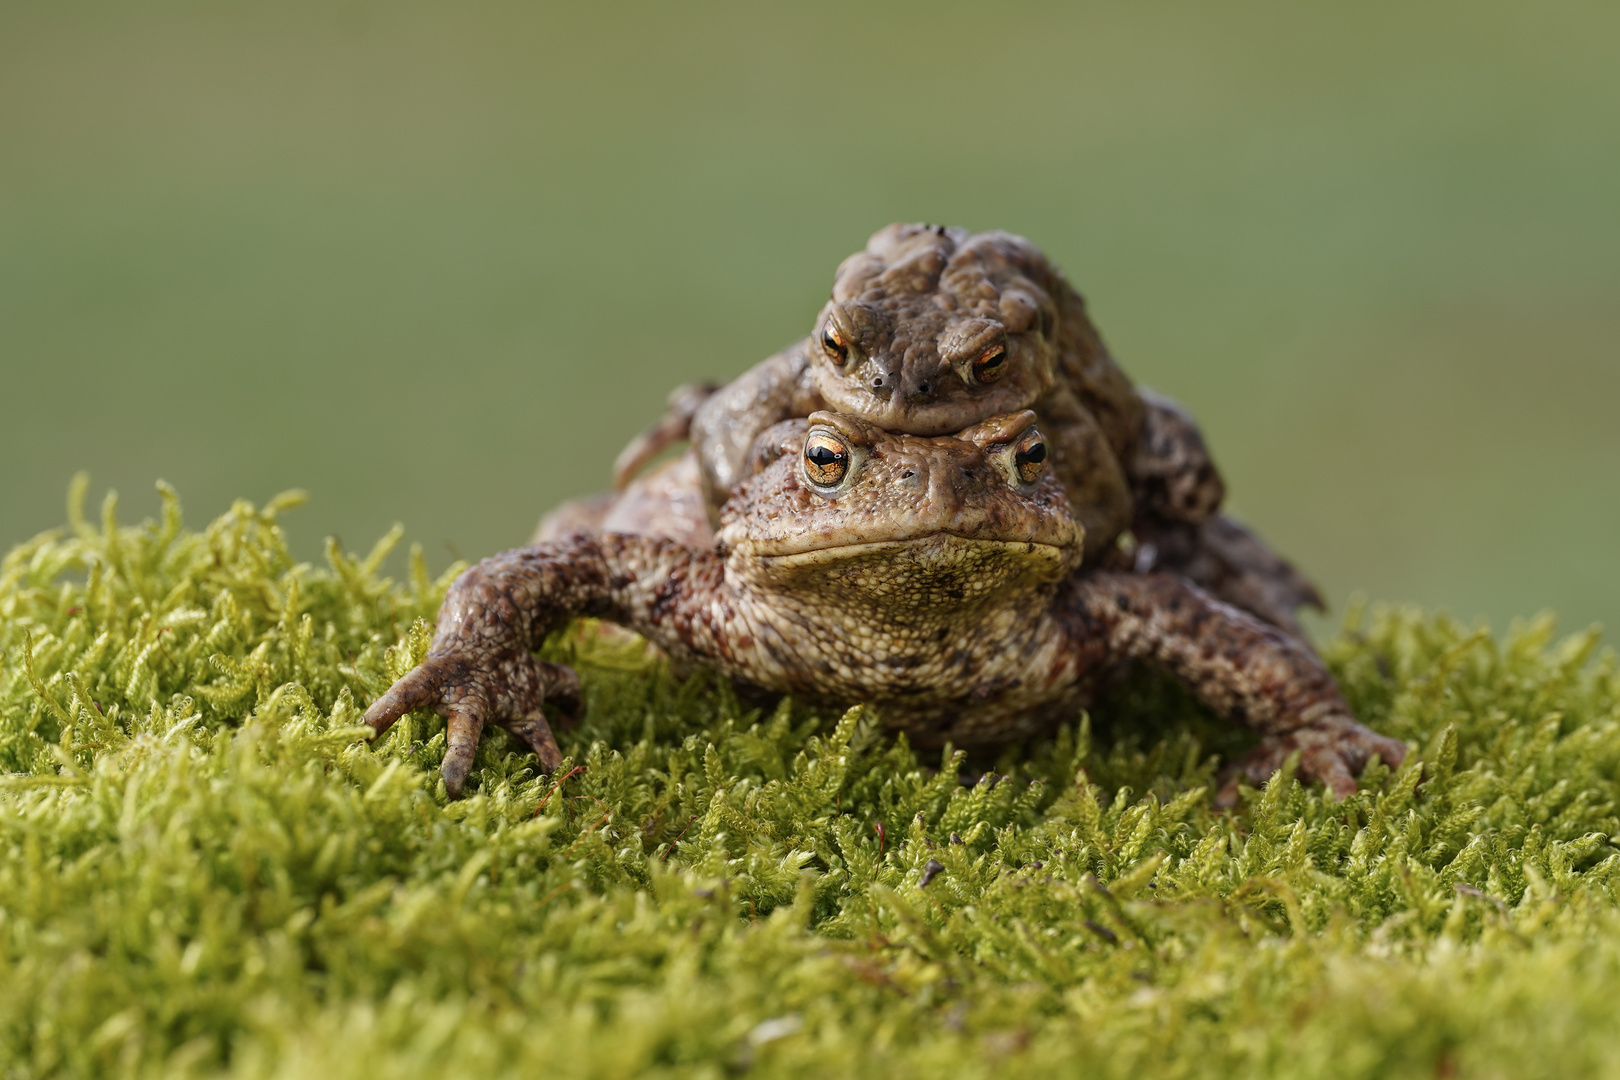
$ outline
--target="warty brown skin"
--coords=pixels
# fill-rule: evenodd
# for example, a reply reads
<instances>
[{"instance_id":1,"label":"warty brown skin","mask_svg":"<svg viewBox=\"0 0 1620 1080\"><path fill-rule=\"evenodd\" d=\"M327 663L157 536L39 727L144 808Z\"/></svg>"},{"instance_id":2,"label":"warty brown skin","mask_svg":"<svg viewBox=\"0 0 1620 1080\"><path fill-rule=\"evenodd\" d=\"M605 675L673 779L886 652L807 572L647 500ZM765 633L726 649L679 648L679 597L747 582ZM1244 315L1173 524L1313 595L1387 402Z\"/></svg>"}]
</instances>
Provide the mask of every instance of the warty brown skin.
<instances>
[{"instance_id":1,"label":"warty brown skin","mask_svg":"<svg viewBox=\"0 0 1620 1080\"><path fill-rule=\"evenodd\" d=\"M688 425L703 466L707 493L715 510L742 478L748 454L758 434L780 420L827 409L861 417L891 431L923 435L949 434L994 415L1032 407L1040 417L1050 440L1073 444L1069 463L1053 462L1077 506L1120 504L1115 510L1128 522L1133 508L1170 520L1198 522L1215 512L1223 486L1194 424L1161 424L1158 438L1144 438L1150 411L1173 403L1135 388L1113 360L1086 313L1083 299L1032 243L1009 233L896 223L872 235L865 249L843 261L810 336L770 358L709 397L707 387L678 387L663 418L626 448L614 471L618 487ZM1165 479L1173 474L1181 499L1165 499ZM1001 360L980 370L979 360L999 351Z\"/></svg>"},{"instance_id":2,"label":"warty brown skin","mask_svg":"<svg viewBox=\"0 0 1620 1080\"><path fill-rule=\"evenodd\" d=\"M1405 747L1357 724L1319 660L1303 644L1170 574L1080 569L1083 542L1060 482L1029 451L1042 443L1031 412L993 419L952 437L896 436L854 418L825 413L783 427L726 507L717 545L700 549L663 537L586 531L484 560L456 581L441 610L429 658L370 706L365 721L380 733L411 708L431 706L449 719L444 775L448 793L461 793L484 724L501 724L531 747L547 770L561 760L546 715L559 696L568 709L577 706L579 686L569 670L532 656L548 633L576 616L593 616L636 630L681 663L711 667L737 680L820 703L874 705L885 724L923 745L996 743L1028 733L1075 713L1123 662L1148 661L1172 671L1215 711L1260 733L1263 741L1239 773L1261 779L1297 749L1303 775L1346 795L1371 754L1398 763ZM844 448L844 470L832 485L812 456L827 444Z\"/></svg>"},{"instance_id":3,"label":"warty brown skin","mask_svg":"<svg viewBox=\"0 0 1620 1080\"><path fill-rule=\"evenodd\" d=\"M1291 601L1321 607L1320 598L1296 570L1229 518L1219 531L1244 533L1264 558L1233 563L1225 558L1228 548L1207 548L1200 527L1217 515L1225 487L1193 418L1174 401L1133 385L1109 355L1078 294L1033 244L1011 234L898 223L873 234L866 248L845 260L810 336L762 362L725 386L677 387L662 418L627 445L615 465L615 487L624 491L639 469L670 444L688 436L695 448L711 524L718 524L720 506L748 473L748 456L759 435L775 423L826 409L860 417L891 431L922 435L951 433L994 415L1031 407L1038 415L1051 449L1051 468L1065 483L1073 512L1085 528L1087 559L1098 563L1127 528L1156 535L1155 550L1183 554L1173 568L1241 606L1262 595L1276 601L1249 609L1299 636ZM1001 349L991 380L982 379L975 363Z\"/></svg>"},{"instance_id":4,"label":"warty brown skin","mask_svg":"<svg viewBox=\"0 0 1620 1080\"><path fill-rule=\"evenodd\" d=\"M995 415L1032 407L1040 416L1052 450L1052 467L1065 482L1095 555L1130 524L1133 504L1125 470L1139 440L1143 407L1129 381L1108 356L1084 312L1080 297L1027 241L999 232L975 234L937 226L893 225L873 235L865 250L845 260L836 273L833 290L809 337L761 363L695 407L688 430L698 454L712 516L741 479L755 438L774 423L825 408L861 417L888 430L930 436L953 432ZM621 486L639 457L631 453L615 476ZM645 436L635 442L652 450Z\"/></svg>"},{"instance_id":5,"label":"warty brown skin","mask_svg":"<svg viewBox=\"0 0 1620 1080\"><path fill-rule=\"evenodd\" d=\"M1222 513L1199 524L1148 523L1132 536L1131 546L1107 553L1103 565L1138 573L1163 572L1185 578L1223 601L1256 616L1302 641L1307 639L1294 614L1302 606L1323 607L1322 599L1312 583L1255 535ZM578 531L612 532L667 537L689 547L706 548L714 543L699 484L699 466L690 448L684 455L638 475L621 493L592 496L564 503L541 519L532 542L539 543L560 539Z\"/></svg>"}]
</instances>

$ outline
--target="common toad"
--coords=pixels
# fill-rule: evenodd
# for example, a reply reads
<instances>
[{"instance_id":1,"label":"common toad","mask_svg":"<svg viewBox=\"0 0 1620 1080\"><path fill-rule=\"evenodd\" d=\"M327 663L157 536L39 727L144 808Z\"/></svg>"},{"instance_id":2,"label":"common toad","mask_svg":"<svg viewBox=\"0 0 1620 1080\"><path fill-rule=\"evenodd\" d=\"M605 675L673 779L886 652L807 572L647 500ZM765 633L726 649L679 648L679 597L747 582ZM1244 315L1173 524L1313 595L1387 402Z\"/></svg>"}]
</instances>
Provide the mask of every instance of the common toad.
<instances>
[{"instance_id":1,"label":"common toad","mask_svg":"<svg viewBox=\"0 0 1620 1080\"><path fill-rule=\"evenodd\" d=\"M546 714L576 707L580 688L572 670L533 657L546 635L575 616L592 616L633 629L682 664L708 666L740 682L826 704L869 703L885 724L921 746L993 744L1033 732L1082 708L1124 663L1143 660L1170 670L1215 712L1262 735L1238 774L1262 779L1297 749L1303 777L1322 781L1341 797L1355 789L1354 775L1373 754L1398 764L1405 747L1358 724L1320 661L1302 642L1218 600L1180 576L1083 566L1083 538L1033 411L989 419L945 438L896 435L862 420L825 411L776 425L758 439L747 476L724 506L715 544L591 528L486 559L456 580L441 609L428 658L371 705L364 720L380 733L411 708L431 707L449 719L443 773L448 794L460 795L485 724L501 725L531 748L548 771L562 760Z\"/></svg>"},{"instance_id":2,"label":"common toad","mask_svg":"<svg viewBox=\"0 0 1620 1080\"><path fill-rule=\"evenodd\" d=\"M1085 529L1085 554L1092 563L1107 555L1129 528L1139 535L1131 558L1190 576L1214 592L1297 634L1294 609L1322 604L1311 583L1245 528L1217 514L1225 489L1194 420L1173 401L1133 385L1109 354L1076 291L1032 243L1011 234L899 223L874 233L865 249L843 261L811 335L759 364L723 387L683 386L672 394L665 415L626 447L615 466L615 486L622 490L641 467L674 441L691 438L712 522L745 473L747 455L759 434L777 422L826 408L862 418L892 432L937 436L1012 410L1034 409L1048 438L1052 470L1066 486L1073 512Z\"/></svg>"}]
</instances>

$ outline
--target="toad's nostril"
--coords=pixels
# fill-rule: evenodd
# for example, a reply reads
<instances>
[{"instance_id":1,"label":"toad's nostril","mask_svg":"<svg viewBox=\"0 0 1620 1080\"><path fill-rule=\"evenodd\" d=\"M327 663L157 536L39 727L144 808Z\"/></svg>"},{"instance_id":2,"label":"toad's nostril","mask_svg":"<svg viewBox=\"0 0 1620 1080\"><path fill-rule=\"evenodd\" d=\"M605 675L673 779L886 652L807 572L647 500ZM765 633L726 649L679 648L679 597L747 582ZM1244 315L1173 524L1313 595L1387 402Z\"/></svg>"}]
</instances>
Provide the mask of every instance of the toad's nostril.
<instances>
[{"instance_id":1,"label":"toad's nostril","mask_svg":"<svg viewBox=\"0 0 1620 1080\"><path fill-rule=\"evenodd\" d=\"M918 387L918 394L926 396L931 392L931 385L927 382L923 382Z\"/></svg>"},{"instance_id":2,"label":"toad's nostril","mask_svg":"<svg viewBox=\"0 0 1620 1080\"><path fill-rule=\"evenodd\" d=\"M878 376L873 379L872 384L873 389L881 389L884 385L884 379L882 376Z\"/></svg>"}]
</instances>

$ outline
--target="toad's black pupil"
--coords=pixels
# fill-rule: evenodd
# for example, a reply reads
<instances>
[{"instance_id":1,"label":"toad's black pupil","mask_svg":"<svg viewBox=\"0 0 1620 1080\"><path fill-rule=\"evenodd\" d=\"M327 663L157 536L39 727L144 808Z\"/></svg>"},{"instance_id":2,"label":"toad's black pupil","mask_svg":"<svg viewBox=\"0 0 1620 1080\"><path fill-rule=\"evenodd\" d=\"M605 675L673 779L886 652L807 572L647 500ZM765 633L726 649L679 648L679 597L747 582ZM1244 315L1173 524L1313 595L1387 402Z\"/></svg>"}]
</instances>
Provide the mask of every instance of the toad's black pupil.
<instances>
[{"instance_id":1,"label":"toad's black pupil","mask_svg":"<svg viewBox=\"0 0 1620 1080\"><path fill-rule=\"evenodd\" d=\"M986 368L994 368L999 366L1005 360L1005 353L998 353L992 356L984 358L981 362L981 367Z\"/></svg>"},{"instance_id":2,"label":"toad's black pupil","mask_svg":"<svg viewBox=\"0 0 1620 1080\"><path fill-rule=\"evenodd\" d=\"M1019 451L1016 456L1018 464L1039 464L1044 461L1046 454L1046 448L1044 443L1037 443L1027 449Z\"/></svg>"},{"instance_id":3,"label":"toad's black pupil","mask_svg":"<svg viewBox=\"0 0 1620 1080\"><path fill-rule=\"evenodd\" d=\"M807 455L812 464L820 468L827 468L843 460L845 456L824 446L815 446L810 449Z\"/></svg>"}]
</instances>

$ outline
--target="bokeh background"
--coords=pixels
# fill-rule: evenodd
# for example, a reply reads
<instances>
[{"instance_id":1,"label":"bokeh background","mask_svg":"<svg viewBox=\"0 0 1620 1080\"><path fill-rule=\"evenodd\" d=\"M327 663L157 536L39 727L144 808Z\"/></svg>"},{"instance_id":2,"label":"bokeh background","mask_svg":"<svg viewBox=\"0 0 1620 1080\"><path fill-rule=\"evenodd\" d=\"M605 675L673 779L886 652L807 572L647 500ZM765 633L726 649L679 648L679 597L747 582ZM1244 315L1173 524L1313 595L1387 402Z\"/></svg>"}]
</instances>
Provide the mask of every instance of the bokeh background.
<instances>
[{"instance_id":1,"label":"bokeh background","mask_svg":"<svg viewBox=\"0 0 1620 1080\"><path fill-rule=\"evenodd\" d=\"M154 479L176 483L196 524L241 498L306 487L314 500L287 520L298 549L313 559L328 532L359 549L401 520L438 566L522 542L544 507L605 484L613 455L680 380L732 375L807 330L840 260L891 219L942 221L1027 234L1068 270L1127 370L1194 408L1230 481L1232 507L1313 572L1338 605L1353 590L1505 622L1550 606L1572 630L1598 618L1620 626L1620 423L1620 5L1604 2L973 4L356 4L14 4L0 14L0 547L58 523L72 473L121 490L124 518L155 512Z\"/></svg>"}]
</instances>

